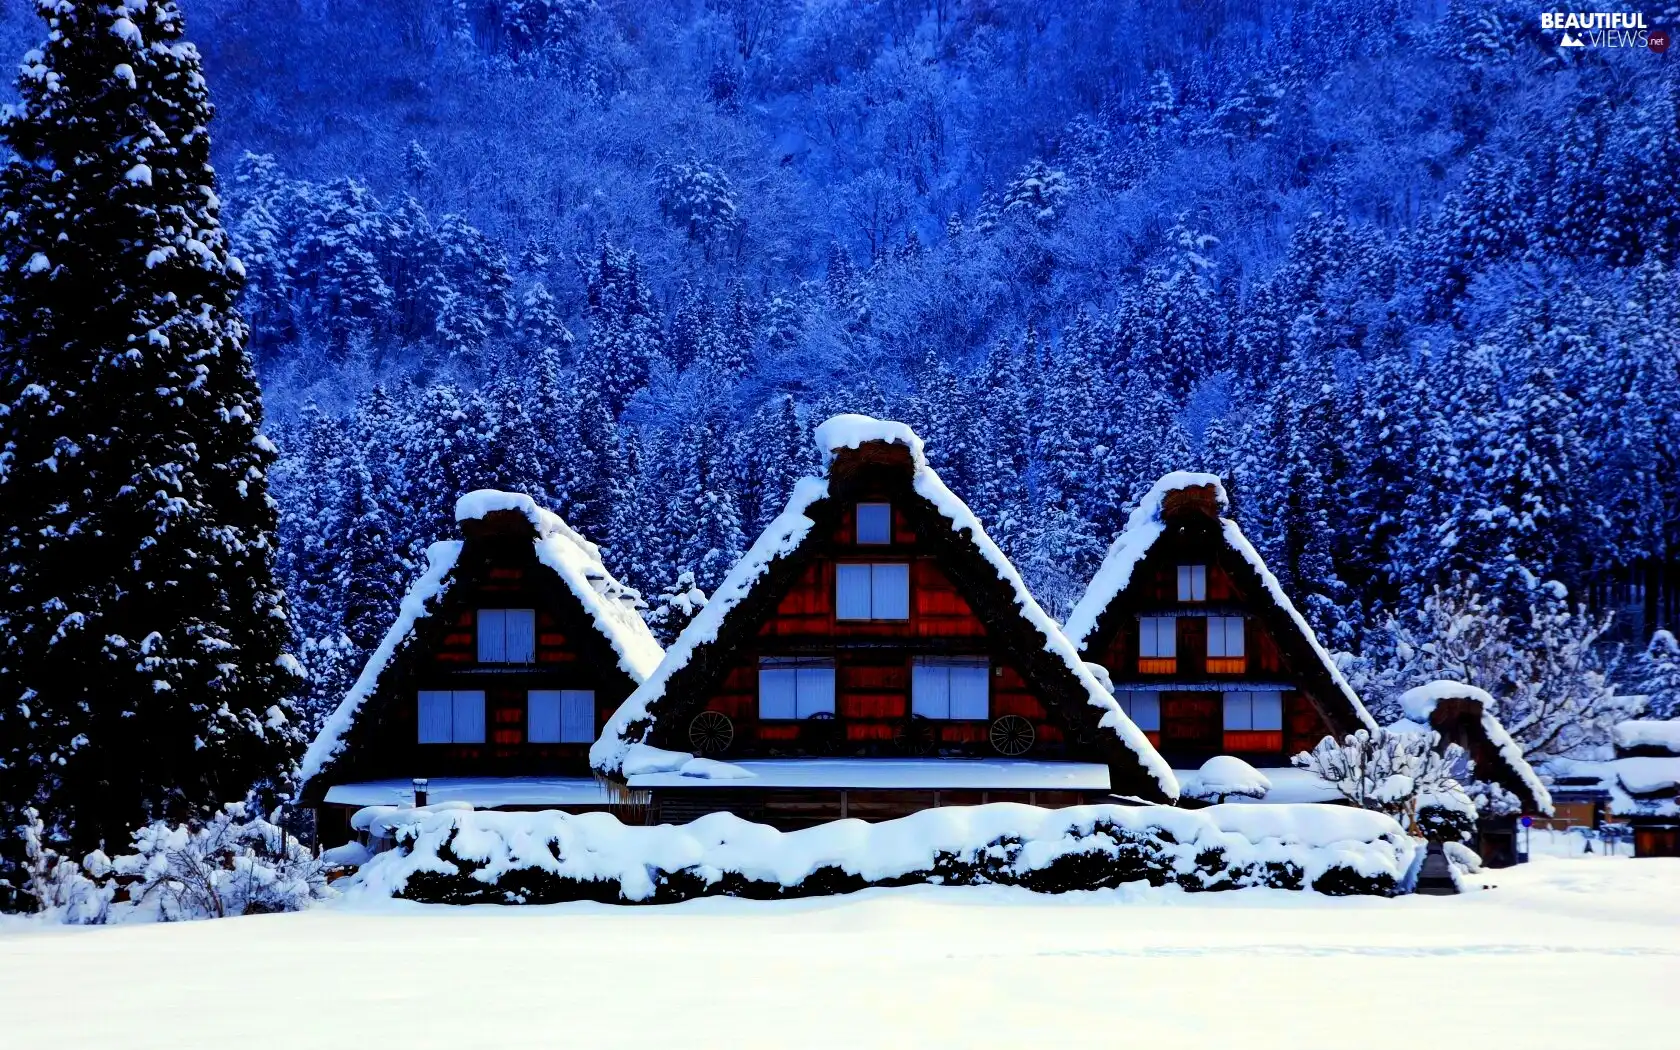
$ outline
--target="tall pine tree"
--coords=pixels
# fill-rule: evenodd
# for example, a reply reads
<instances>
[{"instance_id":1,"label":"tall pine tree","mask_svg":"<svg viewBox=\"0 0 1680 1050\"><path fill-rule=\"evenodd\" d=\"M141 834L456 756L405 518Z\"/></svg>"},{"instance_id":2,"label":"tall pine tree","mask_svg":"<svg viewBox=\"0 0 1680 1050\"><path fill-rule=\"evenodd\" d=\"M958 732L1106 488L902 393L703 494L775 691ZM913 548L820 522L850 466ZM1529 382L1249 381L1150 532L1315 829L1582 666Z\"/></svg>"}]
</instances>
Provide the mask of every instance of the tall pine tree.
<instances>
[{"instance_id":1,"label":"tall pine tree","mask_svg":"<svg viewBox=\"0 0 1680 1050\"><path fill-rule=\"evenodd\" d=\"M301 683L288 643L288 608L273 575L276 512L265 479L275 449L260 433L260 402L234 300L243 276L219 219L207 126L212 114L197 50L183 39L179 8L167 0L125 0L123 4L38 0L48 40L25 58L15 105L0 125L13 157L0 182L0 344L6 347L0 384L0 776L0 832L15 857L16 806L34 803L73 851L125 845L130 828L153 818L190 818L287 779L300 743L292 698Z\"/></svg>"}]
</instances>

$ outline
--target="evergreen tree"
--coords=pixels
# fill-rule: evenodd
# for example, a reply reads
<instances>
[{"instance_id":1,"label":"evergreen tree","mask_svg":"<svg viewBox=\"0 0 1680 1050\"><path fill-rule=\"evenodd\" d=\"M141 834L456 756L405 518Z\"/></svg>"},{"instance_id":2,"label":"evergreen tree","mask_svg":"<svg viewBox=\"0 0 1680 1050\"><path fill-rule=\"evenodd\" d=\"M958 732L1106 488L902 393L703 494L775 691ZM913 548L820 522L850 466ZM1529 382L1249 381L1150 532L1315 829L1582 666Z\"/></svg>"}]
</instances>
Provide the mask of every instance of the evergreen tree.
<instances>
[{"instance_id":1,"label":"evergreen tree","mask_svg":"<svg viewBox=\"0 0 1680 1050\"><path fill-rule=\"evenodd\" d=\"M278 789L288 780L301 742L292 697L300 685L297 661L287 651L287 606L273 575L276 517L265 480L275 449L261 434L261 403L234 303L242 272L220 223L207 127L212 113L196 48L182 39L181 13L172 2L129 0L121 6L42 2L49 38L29 56L0 129L14 157L0 178L0 345L7 347L0 387L0 524L6 555L0 569L0 823L10 862L19 806L34 803L73 852L126 842L130 830L151 819L201 817L255 789Z\"/></svg>"}]
</instances>

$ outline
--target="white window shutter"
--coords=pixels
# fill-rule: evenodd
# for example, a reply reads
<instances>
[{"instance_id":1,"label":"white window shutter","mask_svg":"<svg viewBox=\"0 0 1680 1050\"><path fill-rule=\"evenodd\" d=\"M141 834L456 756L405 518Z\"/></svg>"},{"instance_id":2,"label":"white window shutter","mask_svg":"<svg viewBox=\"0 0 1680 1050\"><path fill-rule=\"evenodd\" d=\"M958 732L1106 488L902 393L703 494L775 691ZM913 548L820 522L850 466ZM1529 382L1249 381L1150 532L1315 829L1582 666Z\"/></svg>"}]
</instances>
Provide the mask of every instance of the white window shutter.
<instances>
[{"instance_id":1,"label":"white window shutter","mask_svg":"<svg viewBox=\"0 0 1680 1050\"><path fill-rule=\"evenodd\" d=\"M418 695L418 743L426 744L451 742L453 735L452 693L448 691L420 691Z\"/></svg>"},{"instance_id":2,"label":"white window shutter","mask_svg":"<svg viewBox=\"0 0 1680 1050\"><path fill-rule=\"evenodd\" d=\"M506 611L499 609L480 609L478 613L477 627L478 663L497 663L506 661Z\"/></svg>"},{"instance_id":3,"label":"white window shutter","mask_svg":"<svg viewBox=\"0 0 1680 1050\"><path fill-rule=\"evenodd\" d=\"M931 661L917 659L912 664L912 714L932 719L945 719L950 717L950 706L951 694L949 669L942 664Z\"/></svg>"},{"instance_id":4,"label":"white window shutter","mask_svg":"<svg viewBox=\"0 0 1680 1050\"><path fill-rule=\"evenodd\" d=\"M526 740L530 743L554 743L561 741L561 693L557 690L529 690L527 696Z\"/></svg>"},{"instance_id":5,"label":"white window shutter","mask_svg":"<svg viewBox=\"0 0 1680 1050\"><path fill-rule=\"evenodd\" d=\"M759 718L767 720L792 719L796 717L796 671L791 668L761 668L759 675Z\"/></svg>"},{"instance_id":6,"label":"white window shutter","mask_svg":"<svg viewBox=\"0 0 1680 1050\"><path fill-rule=\"evenodd\" d=\"M844 563L836 566L836 616L842 620L860 620L869 619L871 614L870 587L871 583L871 567L867 564Z\"/></svg>"},{"instance_id":7,"label":"white window shutter","mask_svg":"<svg viewBox=\"0 0 1680 1050\"><path fill-rule=\"evenodd\" d=\"M504 611L505 621L505 661L514 664L531 664L535 662L535 609L510 609Z\"/></svg>"},{"instance_id":8,"label":"white window shutter","mask_svg":"<svg viewBox=\"0 0 1680 1050\"><path fill-rule=\"evenodd\" d=\"M962 662L950 668L950 719L985 720L990 716L989 695L990 668L987 663Z\"/></svg>"},{"instance_id":9,"label":"white window shutter","mask_svg":"<svg viewBox=\"0 0 1680 1050\"><path fill-rule=\"evenodd\" d=\"M905 563L885 563L872 565L871 600L871 618L885 620L909 620L909 565Z\"/></svg>"},{"instance_id":10,"label":"white window shutter","mask_svg":"<svg viewBox=\"0 0 1680 1050\"><path fill-rule=\"evenodd\" d=\"M593 690L565 690L560 692L559 719L559 741L569 743L587 743L595 740L595 694Z\"/></svg>"},{"instance_id":11,"label":"white window shutter","mask_svg":"<svg viewBox=\"0 0 1680 1050\"><path fill-rule=\"evenodd\" d=\"M485 693L481 691L458 691L453 692L453 740L458 743L483 743L485 739Z\"/></svg>"},{"instance_id":12,"label":"white window shutter","mask_svg":"<svg viewBox=\"0 0 1680 1050\"><path fill-rule=\"evenodd\" d=\"M801 667L796 670L796 688L795 713L798 718L806 718L818 713L834 714L836 708L835 667L831 666Z\"/></svg>"},{"instance_id":13,"label":"white window shutter","mask_svg":"<svg viewBox=\"0 0 1680 1050\"><path fill-rule=\"evenodd\" d=\"M1134 691L1129 694L1130 699L1129 712L1132 722L1141 730L1158 732L1160 728L1160 694L1152 691Z\"/></svg>"},{"instance_id":14,"label":"white window shutter","mask_svg":"<svg viewBox=\"0 0 1680 1050\"><path fill-rule=\"evenodd\" d=\"M1141 647L1140 655L1147 658L1171 658L1176 656L1176 621L1170 617L1145 617L1140 620Z\"/></svg>"},{"instance_id":15,"label":"white window shutter","mask_svg":"<svg viewBox=\"0 0 1680 1050\"><path fill-rule=\"evenodd\" d=\"M1283 729L1282 695L1280 691L1262 691L1251 694L1253 707L1252 724L1255 730L1277 731Z\"/></svg>"}]
</instances>

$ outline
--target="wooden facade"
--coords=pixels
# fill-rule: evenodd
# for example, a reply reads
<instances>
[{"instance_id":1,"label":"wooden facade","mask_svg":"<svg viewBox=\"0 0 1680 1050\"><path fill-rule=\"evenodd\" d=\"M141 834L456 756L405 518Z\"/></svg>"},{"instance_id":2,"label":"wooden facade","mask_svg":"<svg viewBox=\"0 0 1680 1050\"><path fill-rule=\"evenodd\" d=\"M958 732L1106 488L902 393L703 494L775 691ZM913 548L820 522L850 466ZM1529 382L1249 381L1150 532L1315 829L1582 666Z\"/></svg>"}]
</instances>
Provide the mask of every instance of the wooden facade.
<instances>
[{"instance_id":1,"label":"wooden facade","mask_svg":"<svg viewBox=\"0 0 1680 1050\"><path fill-rule=\"evenodd\" d=\"M1127 584L1108 601L1081 642L1082 653L1108 670L1116 694L1167 759L1177 768L1193 768L1216 754L1233 754L1259 767L1287 765L1289 756L1314 747L1325 735L1344 735L1370 723L1359 703L1327 669L1307 628L1267 590L1259 570L1227 539L1221 518L1221 496L1211 484L1166 492L1161 509L1162 532L1133 567ZM1264 698L1245 718L1228 698L1257 696ZM1153 634L1170 631L1171 643Z\"/></svg>"},{"instance_id":2,"label":"wooden facade","mask_svg":"<svg viewBox=\"0 0 1680 1050\"><path fill-rule=\"evenodd\" d=\"M1152 798L1165 797L1152 772L1112 729L1097 726L1105 710L1094 704L1070 647L1059 656L1024 612L1011 585L978 546L913 485L921 464L902 444L874 441L834 453L827 496L803 509L815 525L796 549L774 559L708 640L701 640L648 705L648 720L628 728L626 738L724 760L834 758L892 761L903 758L1056 760L1105 764L1113 791ZM888 817L930 806L985 801L986 791L815 791L805 800L786 790L758 791L744 783L740 788L653 792L658 819L677 819L694 806L753 814L783 825L844 816ZM1060 805L1085 801L1082 792L1005 792L1000 784L995 797ZM847 581L875 579L870 614L846 609ZM804 806L808 814L780 813L786 806Z\"/></svg>"},{"instance_id":3,"label":"wooden facade","mask_svg":"<svg viewBox=\"0 0 1680 1050\"><path fill-rule=\"evenodd\" d=\"M518 511L497 511L460 523L465 537L444 586L382 669L341 738L341 750L307 781L300 800L317 807L325 827L336 827L348 813L332 812L326 796L334 785L419 777L591 777L586 754L609 714L641 683L623 668L619 654L557 571L538 558L535 525ZM478 695L482 695L482 728L458 734L470 739L428 740L422 710L426 695L466 697L475 718ZM480 633L529 617L529 641L509 642L487 660ZM566 726L554 717L561 696L567 698Z\"/></svg>"}]
</instances>

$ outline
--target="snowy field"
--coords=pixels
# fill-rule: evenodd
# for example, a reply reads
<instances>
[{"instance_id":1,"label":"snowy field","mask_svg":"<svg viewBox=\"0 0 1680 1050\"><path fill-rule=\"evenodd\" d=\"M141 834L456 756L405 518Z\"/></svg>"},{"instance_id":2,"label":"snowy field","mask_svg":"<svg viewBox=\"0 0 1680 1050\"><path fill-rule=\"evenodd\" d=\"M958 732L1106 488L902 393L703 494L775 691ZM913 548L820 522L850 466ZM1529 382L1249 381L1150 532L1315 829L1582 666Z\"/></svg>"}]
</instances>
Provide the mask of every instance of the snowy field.
<instances>
[{"instance_id":1,"label":"snowy field","mask_svg":"<svg viewBox=\"0 0 1680 1050\"><path fill-rule=\"evenodd\" d=\"M1674 1047L1673 984L1680 967L1680 860L1548 859L1483 878L1492 888L1455 898L1337 899L1265 889L1191 896L1172 890L1125 890L1046 898L1011 889L922 887L778 904L709 899L663 908L564 905L523 910L342 902L309 913L163 926L53 930L16 922L0 929L0 1004L7 1046L314 1050L329 1047L473 1048L622 1047L1270 1047L1337 1046L1371 1050L1432 1044L1615 1049Z\"/></svg>"}]
</instances>

